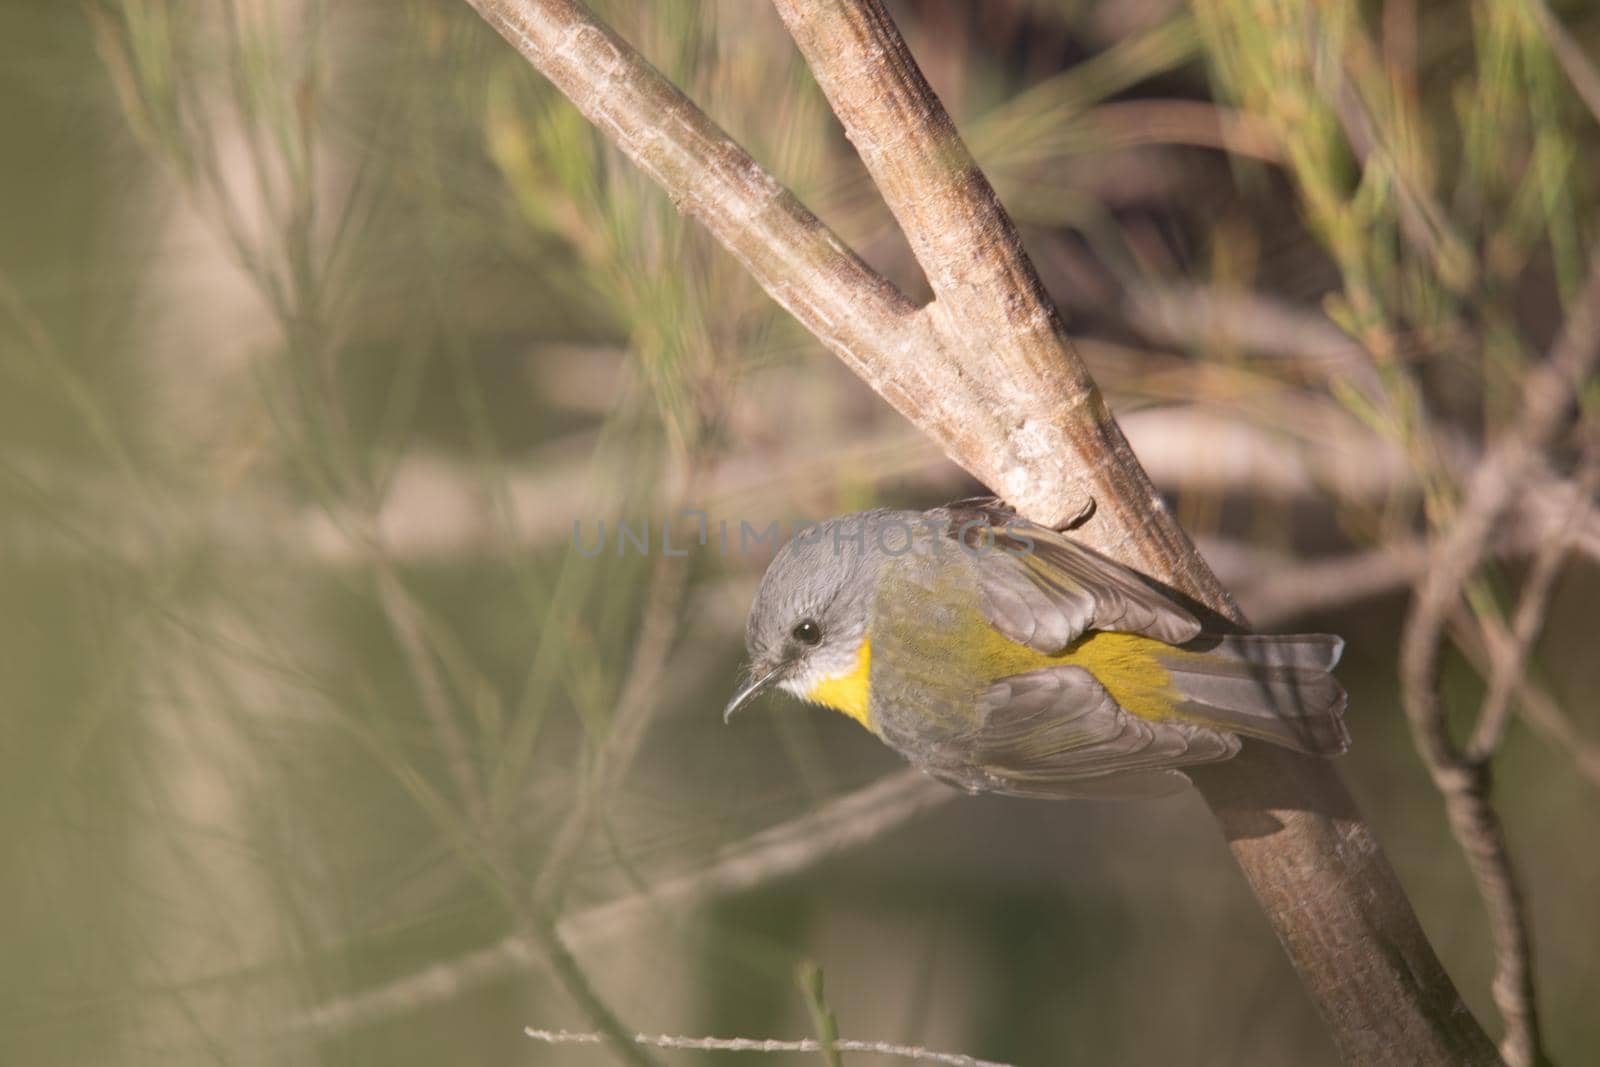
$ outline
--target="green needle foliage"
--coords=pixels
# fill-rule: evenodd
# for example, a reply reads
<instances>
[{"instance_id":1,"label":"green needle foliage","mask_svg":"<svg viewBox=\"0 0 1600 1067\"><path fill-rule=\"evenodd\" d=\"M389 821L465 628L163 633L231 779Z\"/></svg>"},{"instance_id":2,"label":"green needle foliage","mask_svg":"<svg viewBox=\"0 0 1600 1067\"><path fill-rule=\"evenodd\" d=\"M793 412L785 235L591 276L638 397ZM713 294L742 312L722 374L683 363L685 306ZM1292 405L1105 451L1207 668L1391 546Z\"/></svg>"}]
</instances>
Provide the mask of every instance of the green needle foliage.
<instances>
[{"instance_id":1,"label":"green needle foliage","mask_svg":"<svg viewBox=\"0 0 1600 1067\"><path fill-rule=\"evenodd\" d=\"M831 858L808 817L897 767L850 726L774 700L729 729L717 717L738 668L744 611L770 545L740 552L740 531L884 503L928 505L974 488L794 324L730 258L458 0L94 0L81 4L9 4L0 18L0 584L0 944L0 1062L604 1063L634 1032L837 1038L821 972L852 1036L1024 1062L1330 1062L1325 1036L1202 816L1190 806L954 804ZM1469 461L1516 420L1523 383L1581 297L1595 246L1600 129L1551 24L1600 64L1600 14L1583 4L1198 0L1194 5L940 0L894 6L918 57L1010 209L1102 384L1191 530L1234 561L1239 594L1294 595L1310 561L1409 552L1453 517ZM767 7L738 0L607 1L596 10L869 261L908 292L926 294L920 273L783 28ZM1583 537L1576 535L1528 671L1554 714L1508 734L1495 786L1533 900L1547 1045L1574 1064L1600 1046L1586 979L1600 940L1589 903L1600 862L1576 849L1596 800L1581 697L1595 687ZM1393 706L1393 651L1405 590L1390 563L1277 626L1345 632L1357 748L1346 764L1447 962L1482 1019L1494 1018L1477 896ZM1474 581L1445 685L1457 705L1482 694L1483 635L1510 624L1536 529ZM614 1045L526 1046L527 1026L603 1032ZM1550 485L1572 482L1588 440L1577 431L1547 457ZM1212 419L1200 445L1177 434L1169 415ZM621 523L650 532L648 554L622 545ZM1592 427L1600 388L1579 395Z\"/></svg>"}]
</instances>

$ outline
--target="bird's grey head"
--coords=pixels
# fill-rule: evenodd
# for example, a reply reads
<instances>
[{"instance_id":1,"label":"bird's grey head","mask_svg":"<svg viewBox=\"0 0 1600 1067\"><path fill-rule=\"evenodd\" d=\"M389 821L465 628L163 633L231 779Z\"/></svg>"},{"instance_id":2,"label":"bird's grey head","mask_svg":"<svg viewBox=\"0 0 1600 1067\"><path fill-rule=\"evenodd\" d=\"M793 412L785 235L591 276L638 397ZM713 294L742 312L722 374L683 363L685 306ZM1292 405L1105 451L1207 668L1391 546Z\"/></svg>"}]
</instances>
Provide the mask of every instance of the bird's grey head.
<instances>
[{"instance_id":1,"label":"bird's grey head","mask_svg":"<svg viewBox=\"0 0 1600 1067\"><path fill-rule=\"evenodd\" d=\"M748 616L746 641L751 674L725 710L725 719L766 688L776 685L805 700L823 680L843 676L855 669L869 620L877 568L884 557L875 544L872 523L887 512L865 512L833 519L800 533L780 550L765 573Z\"/></svg>"}]
</instances>

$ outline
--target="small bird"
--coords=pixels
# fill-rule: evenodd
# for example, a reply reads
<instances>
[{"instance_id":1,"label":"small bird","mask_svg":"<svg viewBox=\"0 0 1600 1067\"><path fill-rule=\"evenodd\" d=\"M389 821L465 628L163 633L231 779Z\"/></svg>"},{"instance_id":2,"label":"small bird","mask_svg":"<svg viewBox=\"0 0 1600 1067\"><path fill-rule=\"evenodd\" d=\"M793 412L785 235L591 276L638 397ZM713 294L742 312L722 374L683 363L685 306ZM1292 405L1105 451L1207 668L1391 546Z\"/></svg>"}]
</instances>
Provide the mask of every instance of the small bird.
<instances>
[{"instance_id":1,"label":"small bird","mask_svg":"<svg viewBox=\"0 0 1600 1067\"><path fill-rule=\"evenodd\" d=\"M761 583L747 621L750 674L725 708L724 721L774 684L803 700L849 715L924 772L968 791L1048 798L1155 795L1179 790L1189 781L1179 767L1231 758L1247 737L1326 757L1347 751L1346 693L1331 673L1344 648L1337 636L1210 634L1187 608L1146 578L1059 533L1027 523L994 498L979 498L924 511L872 510L832 519L795 536L774 558Z\"/></svg>"}]
</instances>

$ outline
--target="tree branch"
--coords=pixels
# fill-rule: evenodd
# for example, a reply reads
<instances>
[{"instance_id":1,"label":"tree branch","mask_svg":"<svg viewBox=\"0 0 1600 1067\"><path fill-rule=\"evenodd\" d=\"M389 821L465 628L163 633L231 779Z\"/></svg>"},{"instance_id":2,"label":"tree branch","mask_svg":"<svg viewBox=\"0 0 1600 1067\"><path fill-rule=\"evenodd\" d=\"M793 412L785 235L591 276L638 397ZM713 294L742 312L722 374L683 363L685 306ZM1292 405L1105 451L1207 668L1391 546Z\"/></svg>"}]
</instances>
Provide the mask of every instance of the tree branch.
<instances>
[{"instance_id":1,"label":"tree branch","mask_svg":"<svg viewBox=\"0 0 1600 1067\"><path fill-rule=\"evenodd\" d=\"M1111 555L1133 561L1142 571L1191 593L1226 616L1237 614L1230 600L1194 551L1139 465L1086 368L1072 348L1061 319L1022 246L1019 234L926 81L889 16L877 0L774 0L777 9L905 235L937 299L926 309L956 366L936 384L946 391L945 407L960 407L965 426L998 426L1002 461L965 447L951 456L1037 523L1057 526L1094 501L1100 520L1080 533Z\"/></svg>"},{"instance_id":2,"label":"tree branch","mask_svg":"<svg viewBox=\"0 0 1600 1067\"><path fill-rule=\"evenodd\" d=\"M915 312L642 59L574 0L467 0L654 178L682 209L700 218L778 301L962 465L1037 522L1058 525L1094 499L1097 518L1080 532L1085 539L1242 625L1243 619L1148 481L1066 335L1013 227L878 0L776 0L777 6L916 253L938 299ZM1382 852L1329 763L1284 751L1250 746L1236 761L1195 779L1216 813L1243 870L1346 1058L1354 1062L1493 1063L1494 1052L1444 974Z\"/></svg>"}]
</instances>

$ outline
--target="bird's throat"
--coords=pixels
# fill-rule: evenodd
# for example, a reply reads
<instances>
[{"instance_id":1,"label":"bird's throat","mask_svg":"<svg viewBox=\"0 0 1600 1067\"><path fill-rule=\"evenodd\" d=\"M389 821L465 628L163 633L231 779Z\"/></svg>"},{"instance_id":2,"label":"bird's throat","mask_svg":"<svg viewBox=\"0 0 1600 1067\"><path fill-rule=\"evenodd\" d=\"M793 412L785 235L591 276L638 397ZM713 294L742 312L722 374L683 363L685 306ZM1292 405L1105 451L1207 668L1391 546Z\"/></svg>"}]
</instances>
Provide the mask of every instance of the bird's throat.
<instances>
[{"instance_id":1,"label":"bird's throat","mask_svg":"<svg viewBox=\"0 0 1600 1067\"><path fill-rule=\"evenodd\" d=\"M864 637L857 653L855 666L849 672L819 681L805 695L805 699L843 713L870 730L870 662L871 658L870 639Z\"/></svg>"}]
</instances>

